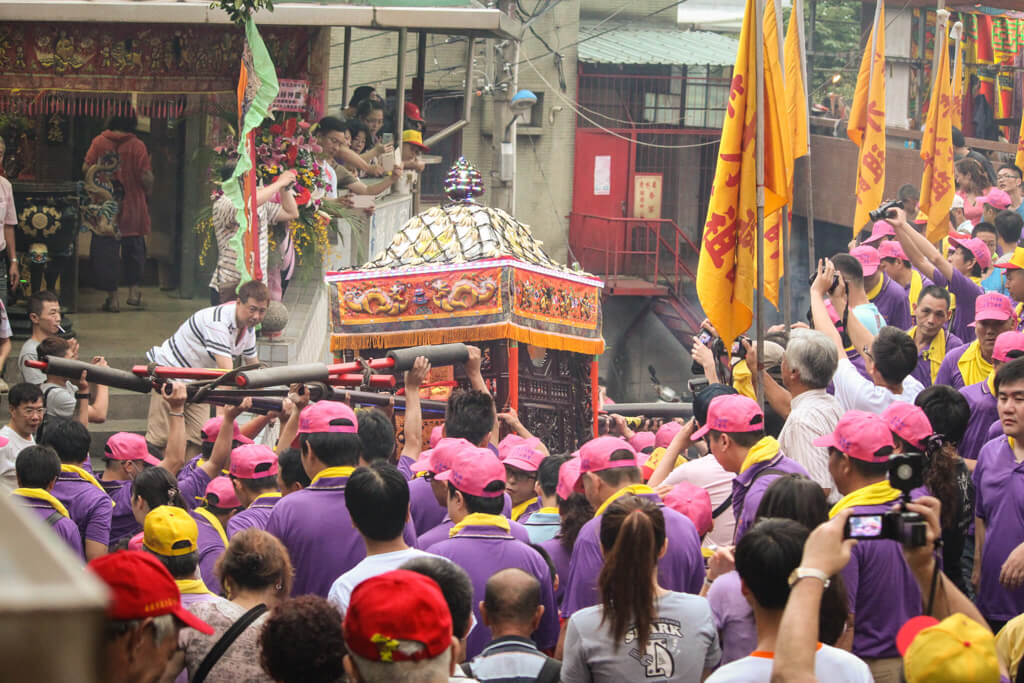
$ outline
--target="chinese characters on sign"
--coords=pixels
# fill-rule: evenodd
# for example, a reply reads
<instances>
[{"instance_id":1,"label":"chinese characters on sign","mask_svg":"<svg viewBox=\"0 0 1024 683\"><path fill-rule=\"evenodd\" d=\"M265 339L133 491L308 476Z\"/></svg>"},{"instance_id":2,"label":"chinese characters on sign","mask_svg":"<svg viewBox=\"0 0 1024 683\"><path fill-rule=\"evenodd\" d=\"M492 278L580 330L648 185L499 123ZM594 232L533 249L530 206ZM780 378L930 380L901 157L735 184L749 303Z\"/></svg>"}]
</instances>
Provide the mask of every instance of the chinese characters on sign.
<instances>
[{"instance_id":1,"label":"chinese characters on sign","mask_svg":"<svg viewBox=\"0 0 1024 683\"><path fill-rule=\"evenodd\" d=\"M287 79L279 79L279 92L271 106L271 111L300 112L304 112L306 107L309 84L307 80Z\"/></svg>"},{"instance_id":2,"label":"chinese characters on sign","mask_svg":"<svg viewBox=\"0 0 1024 683\"><path fill-rule=\"evenodd\" d=\"M603 155L594 157L594 196L607 196L611 194L610 180L611 176L611 156L607 155Z\"/></svg>"},{"instance_id":3,"label":"chinese characters on sign","mask_svg":"<svg viewBox=\"0 0 1024 683\"><path fill-rule=\"evenodd\" d=\"M633 216L638 218L661 219L663 173L637 173L634 177L634 205Z\"/></svg>"}]
</instances>

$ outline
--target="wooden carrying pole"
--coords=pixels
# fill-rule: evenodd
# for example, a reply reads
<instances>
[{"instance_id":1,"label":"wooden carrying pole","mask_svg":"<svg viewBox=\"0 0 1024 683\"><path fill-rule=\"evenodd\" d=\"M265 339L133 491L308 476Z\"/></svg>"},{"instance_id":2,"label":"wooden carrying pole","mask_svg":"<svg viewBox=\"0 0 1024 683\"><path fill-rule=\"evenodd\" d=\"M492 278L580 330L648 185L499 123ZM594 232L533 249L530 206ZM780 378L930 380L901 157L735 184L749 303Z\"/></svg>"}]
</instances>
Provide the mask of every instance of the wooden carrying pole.
<instances>
[{"instance_id":1,"label":"wooden carrying pole","mask_svg":"<svg viewBox=\"0 0 1024 683\"><path fill-rule=\"evenodd\" d=\"M765 288L764 261L764 227L765 189L764 139L765 129L764 108L765 104L764 87L764 32L763 28L764 0L756 0L755 24L756 75L755 85L756 97L756 131L755 144L756 166L756 211L757 231L756 240L757 262L757 292L755 296L757 351L759 361L764 358L764 343L765 325L763 304ZM764 390L756 368L750 368L751 372L757 380L754 384L757 388L757 400L763 412L764 406Z\"/></svg>"}]
</instances>

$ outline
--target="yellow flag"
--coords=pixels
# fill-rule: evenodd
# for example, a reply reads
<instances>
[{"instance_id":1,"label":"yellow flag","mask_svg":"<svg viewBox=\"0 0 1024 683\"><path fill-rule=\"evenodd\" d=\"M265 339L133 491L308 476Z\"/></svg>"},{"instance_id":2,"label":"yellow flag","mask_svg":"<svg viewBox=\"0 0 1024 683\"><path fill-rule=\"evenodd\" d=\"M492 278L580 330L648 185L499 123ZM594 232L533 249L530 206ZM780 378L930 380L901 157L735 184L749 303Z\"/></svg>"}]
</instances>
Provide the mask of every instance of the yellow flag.
<instances>
[{"instance_id":1,"label":"yellow flag","mask_svg":"<svg viewBox=\"0 0 1024 683\"><path fill-rule=\"evenodd\" d=\"M1015 165L1019 168L1024 168L1024 117L1022 117L1021 127L1019 135L1015 159Z\"/></svg>"},{"instance_id":2,"label":"yellow flag","mask_svg":"<svg viewBox=\"0 0 1024 683\"><path fill-rule=\"evenodd\" d=\"M783 174L785 181L785 200L787 204L792 204L794 158L792 136L792 121L782 119L779 115L788 112L789 102L789 79L780 61L779 45L782 45L778 28L775 0L766 0L764 7L763 28L765 61L764 65L766 114L765 119L765 139L778 138L781 146L781 159L770 160L769 153L776 151L766 145L765 153L766 185L772 162L777 164L774 172ZM779 303L779 286L784 270L783 255L781 247L782 212L788 208L784 207L777 211L766 215L764 234L765 297L778 309ZM777 126L778 130L771 130L771 126ZM769 115L775 113L774 121Z\"/></svg>"},{"instance_id":3,"label":"yellow flag","mask_svg":"<svg viewBox=\"0 0 1024 683\"><path fill-rule=\"evenodd\" d=\"M884 62L885 48L885 21L883 0L877 1L874 25L862 58L854 98L849 117L847 136L860 147L857 170L856 193L857 198L853 229L855 235L869 223L869 212L882 203L885 183L885 76Z\"/></svg>"},{"instance_id":4,"label":"yellow flag","mask_svg":"<svg viewBox=\"0 0 1024 683\"><path fill-rule=\"evenodd\" d=\"M701 247L697 281L698 296L705 313L727 344L749 328L753 317L753 295L757 282L756 224L757 184L755 148L756 122L756 0L747 0L739 46L720 143L718 159ZM765 55L765 134L764 141L765 175L765 216L775 213L786 203L788 188L785 171L785 150L779 105L784 104L778 66L778 45L770 43L766 36L765 45L772 45L775 55L774 85L767 82L773 79L769 51Z\"/></svg>"},{"instance_id":5,"label":"yellow flag","mask_svg":"<svg viewBox=\"0 0 1024 683\"><path fill-rule=\"evenodd\" d=\"M949 214L954 195L954 168L951 112L953 100L949 75L949 64L946 32L943 26L937 47L938 51L937 67L932 87L925 127L922 139L920 155L925 164L921 182L920 210L928 216L926 236L930 242L937 242L948 234Z\"/></svg>"},{"instance_id":6,"label":"yellow flag","mask_svg":"<svg viewBox=\"0 0 1024 683\"><path fill-rule=\"evenodd\" d=\"M793 158L796 159L809 154L809 136L807 102L804 75L803 34L801 0L794 0L785 41L784 55L785 65L785 86L788 116L792 140Z\"/></svg>"},{"instance_id":7,"label":"yellow flag","mask_svg":"<svg viewBox=\"0 0 1024 683\"><path fill-rule=\"evenodd\" d=\"M952 95L951 118L951 125L962 130L963 90L964 84L962 54L962 35L957 35L956 42L954 64L952 75ZM958 24L960 27L960 33L962 34L962 25Z\"/></svg>"}]
</instances>

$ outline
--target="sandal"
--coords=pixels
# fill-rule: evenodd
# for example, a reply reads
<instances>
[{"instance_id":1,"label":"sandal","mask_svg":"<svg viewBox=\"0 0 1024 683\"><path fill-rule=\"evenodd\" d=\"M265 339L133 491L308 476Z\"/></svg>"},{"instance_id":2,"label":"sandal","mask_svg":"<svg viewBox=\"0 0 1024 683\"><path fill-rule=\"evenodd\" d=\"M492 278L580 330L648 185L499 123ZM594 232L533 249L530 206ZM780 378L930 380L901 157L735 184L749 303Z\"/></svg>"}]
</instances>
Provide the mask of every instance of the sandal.
<instances>
[{"instance_id":1,"label":"sandal","mask_svg":"<svg viewBox=\"0 0 1024 683\"><path fill-rule=\"evenodd\" d=\"M121 312L120 311L119 304L115 303L108 299L103 304L100 309L106 312L117 313Z\"/></svg>"},{"instance_id":2,"label":"sandal","mask_svg":"<svg viewBox=\"0 0 1024 683\"><path fill-rule=\"evenodd\" d=\"M126 299L126 304L130 306L137 307L142 307L142 299L141 295L135 299L130 297Z\"/></svg>"}]
</instances>

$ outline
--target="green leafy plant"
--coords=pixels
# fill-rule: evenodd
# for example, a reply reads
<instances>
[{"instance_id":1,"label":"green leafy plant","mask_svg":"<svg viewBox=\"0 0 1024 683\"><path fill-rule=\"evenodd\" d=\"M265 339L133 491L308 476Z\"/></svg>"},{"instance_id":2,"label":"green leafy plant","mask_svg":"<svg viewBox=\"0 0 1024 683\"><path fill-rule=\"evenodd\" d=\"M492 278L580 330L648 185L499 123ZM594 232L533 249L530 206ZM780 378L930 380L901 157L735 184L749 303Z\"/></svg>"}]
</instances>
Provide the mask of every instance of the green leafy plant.
<instances>
[{"instance_id":1,"label":"green leafy plant","mask_svg":"<svg viewBox=\"0 0 1024 683\"><path fill-rule=\"evenodd\" d=\"M216 0L209 5L211 9L221 8L228 14L232 22L239 26L243 26L250 15L263 8L273 12L273 0Z\"/></svg>"}]
</instances>

